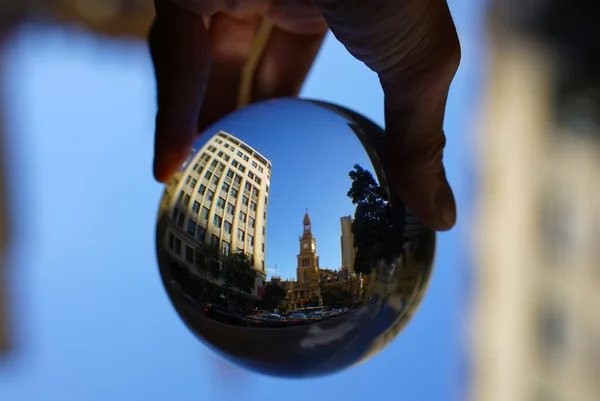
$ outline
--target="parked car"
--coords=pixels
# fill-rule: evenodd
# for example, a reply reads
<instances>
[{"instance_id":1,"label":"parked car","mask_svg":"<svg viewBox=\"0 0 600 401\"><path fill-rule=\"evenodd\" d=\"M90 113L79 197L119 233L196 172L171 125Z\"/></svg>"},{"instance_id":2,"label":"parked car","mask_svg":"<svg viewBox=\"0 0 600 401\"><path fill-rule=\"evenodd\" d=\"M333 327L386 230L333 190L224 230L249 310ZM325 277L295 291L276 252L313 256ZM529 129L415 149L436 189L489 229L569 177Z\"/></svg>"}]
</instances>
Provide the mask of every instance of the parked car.
<instances>
[{"instance_id":1,"label":"parked car","mask_svg":"<svg viewBox=\"0 0 600 401\"><path fill-rule=\"evenodd\" d=\"M303 324L309 321L307 315L301 312L292 312L287 318L287 322L290 324Z\"/></svg>"},{"instance_id":2,"label":"parked car","mask_svg":"<svg viewBox=\"0 0 600 401\"><path fill-rule=\"evenodd\" d=\"M203 309L205 315L213 320L217 321L221 323L230 324L239 326L243 326L247 325L246 320L239 316L238 316L226 308L220 305L212 304L207 304Z\"/></svg>"}]
</instances>

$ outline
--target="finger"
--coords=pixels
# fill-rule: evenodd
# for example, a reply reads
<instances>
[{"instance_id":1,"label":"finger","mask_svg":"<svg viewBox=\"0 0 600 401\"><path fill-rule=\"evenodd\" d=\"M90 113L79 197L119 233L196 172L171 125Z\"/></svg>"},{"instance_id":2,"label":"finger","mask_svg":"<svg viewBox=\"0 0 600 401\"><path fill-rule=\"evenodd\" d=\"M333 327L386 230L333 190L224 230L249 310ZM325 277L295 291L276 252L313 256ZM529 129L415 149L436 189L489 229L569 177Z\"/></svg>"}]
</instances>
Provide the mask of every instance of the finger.
<instances>
[{"instance_id":1,"label":"finger","mask_svg":"<svg viewBox=\"0 0 600 401\"><path fill-rule=\"evenodd\" d=\"M236 109L238 92L241 81L243 68L252 50L252 46L261 20L257 18L247 19L242 19L219 13L211 18L209 36L211 59L210 73L204 99L199 117L197 121L197 129L200 133L218 120Z\"/></svg>"},{"instance_id":2,"label":"finger","mask_svg":"<svg viewBox=\"0 0 600 401\"><path fill-rule=\"evenodd\" d=\"M362 1L358 0L316 0L334 34L354 56L378 73L385 96L386 132L386 162L392 181L398 189L398 194L410 209L428 226L437 230L449 230L456 222L456 208L453 196L447 181L442 163L443 150L445 139L442 130L447 94L460 60L460 48L455 28L445 0L429 0L400 2L393 0Z\"/></svg>"},{"instance_id":3,"label":"finger","mask_svg":"<svg viewBox=\"0 0 600 401\"><path fill-rule=\"evenodd\" d=\"M263 55L258 65L253 85L252 101L258 101L272 98L297 96L320 49L328 29L324 22L320 27L309 34L292 33L282 29L274 28L268 42Z\"/></svg>"},{"instance_id":4,"label":"finger","mask_svg":"<svg viewBox=\"0 0 600 401\"><path fill-rule=\"evenodd\" d=\"M156 17L149 36L149 43L157 80L158 108L156 119L154 175L158 181L165 182L176 172L188 156L195 134L197 120L208 77L209 63L208 37L202 16L183 9L167 1L156 0Z\"/></svg>"},{"instance_id":5,"label":"finger","mask_svg":"<svg viewBox=\"0 0 600 401\"><path fill-rule=\"evenodd\" d=\"M440 231L449 230L456 223L456 206L452 191L447 180L443 164L443 151L446 140L442 128L446 101L446 97L441 97L437 100L413 109L398 108L392 97L386 95L385 106L386 130L387 130L384 160L389 177L406 206L430 228Z\"/></svg>"}]
</instances>

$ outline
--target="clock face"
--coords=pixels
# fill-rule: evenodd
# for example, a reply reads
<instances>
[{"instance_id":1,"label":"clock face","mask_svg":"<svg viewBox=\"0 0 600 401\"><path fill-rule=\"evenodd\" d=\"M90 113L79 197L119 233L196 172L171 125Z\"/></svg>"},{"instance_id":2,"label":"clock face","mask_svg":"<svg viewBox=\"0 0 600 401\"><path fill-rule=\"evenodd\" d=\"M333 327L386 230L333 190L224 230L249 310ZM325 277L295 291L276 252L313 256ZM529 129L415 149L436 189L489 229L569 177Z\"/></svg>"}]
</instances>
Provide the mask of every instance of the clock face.
<instances>
[{"instance_id":1,"label":"clock face","mask_svg":"<svg viewBox=\"0 0 600 401\"><path fill-rule=\"evenodd\" d=\"M307 249L308 248L308 244L306 242L303 246L304 249Z\"/></svg>"}]
</instances>

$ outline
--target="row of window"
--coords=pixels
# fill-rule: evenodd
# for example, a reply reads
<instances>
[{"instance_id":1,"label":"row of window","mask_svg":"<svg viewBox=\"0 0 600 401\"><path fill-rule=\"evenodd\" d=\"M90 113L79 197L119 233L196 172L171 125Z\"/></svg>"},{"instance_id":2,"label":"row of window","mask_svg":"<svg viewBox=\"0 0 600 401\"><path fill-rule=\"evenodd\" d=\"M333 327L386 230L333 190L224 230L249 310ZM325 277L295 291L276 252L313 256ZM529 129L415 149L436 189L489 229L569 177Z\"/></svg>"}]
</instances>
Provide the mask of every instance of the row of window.
<instances>
[{"instance_id":1,"label":"row of window","mask_svg":"<svg viewBox=\"0 0 600 401\"><path fill-rule=\"evenodd\" d=\"M250 154L254 156L262 165L267 165L266 160L255 153L252 149L245 145L230 137L222 136L231 141L235 143ZM256 168L259 172L263 173L265 169L254 160L252 160L251 163L252 167ZM247 162L249 161L249 156L240 150L235 154L242 159ZM236 149L227 143L223 146L233 152ZM215 137L215 142L221 144L225 143L220 139ZM219 134L220 137L223 134Z\"/></svg>"},{"instance_id":2,"label":"row of window","mask_svg":"<svg viewBox=\"0 0 600 401\"><path fill-rule=\"evenodd\" d=\"M223 219L224 218L216 213L213 216L212 223L216 228L221 229L228 234L232 235L232 223ZM238 216L241 225L247 229L255 229L256 221L253 217L248 217L246 213L240 212ZM208 208L203 206L200 211L200 204L195 200L192 210L196 213L200 212L198 216L202 219L208 221L210 212ZM185 218L185 213L174 207L172 214L172 218L182 230ZM246 232L242 229L238 229L238 239L243 242L247 237L248 245L254 246L254 236L249 234L246 236ZM192 236L197 235L197 224L191 217L188 221L187 232ZM234 210L233 205L228 204L227 211L228 215L234 215ZM266 232L266 228L263 226L262 230L263 238L265 237ZM199 240L203 241L205 237L201 236ZM262 248L263 253L265 247L263 241Z\"/></svg>"},{"instance_id":3,"label":"row of window","mask_svg":"<svg viewBox=\"0 0 600 401\"><path fill-rule=\"evenodd\" d=\"M179 256L182 256L183 241L171 232L168 233L168 245L170 250ZM231 244L225 240L221 241L219 236L212 234L210 240L210 245L219 248L223 254L228 255L231 253ZM189 264L194 264L195 260L195 254L193 246L186 245L184 258ZM263 273L265 270L265 264L264 260L261 260L261 266ZM238 247L237 252L243 253L244 251L242 248ZM254 266L254 255L249 254L252 260Z\"/></svg>"}]
</instances>

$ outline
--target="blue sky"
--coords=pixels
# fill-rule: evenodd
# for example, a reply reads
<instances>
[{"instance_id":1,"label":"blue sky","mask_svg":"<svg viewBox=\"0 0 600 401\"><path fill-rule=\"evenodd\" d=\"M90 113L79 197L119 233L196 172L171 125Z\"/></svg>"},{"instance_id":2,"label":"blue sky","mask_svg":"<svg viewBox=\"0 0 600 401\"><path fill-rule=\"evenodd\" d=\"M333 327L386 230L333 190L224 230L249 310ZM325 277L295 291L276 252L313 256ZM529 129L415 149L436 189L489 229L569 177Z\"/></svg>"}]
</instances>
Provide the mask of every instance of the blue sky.
<instances>
[{"instance_id":1,"label":"blue sky","mask_svg":"<svg viewBox=\"0 0 600 401\"><path fill-rule=\"evenodd\" d=\"M460 340L463 266L467 263L464 240L473 179L470 162L470 128L480 72L479 53L481 6L474 0L452 7L463 42L463 65L453 85L445 128L449 139L446 155L447 170L460 204L458 228L440 235L438 258L430 289L413 321L385 351L347 372L308 382L272 379L223 367L185 328L170 305L160 282L154 254L154 224L162 187L152 179L151 172L155 99L152 71L146 48L132 43L118 44L63 30L26 29L13 45L8 66L9 124L14 135L11 147L15 190L13 195L20 219L16 227L19 241L12 254L14 265L12 273L14 312L19 343L12 358L0 362L0 385L3 401L156 400L261 400L276 394L289 401L330 399L395 401L401 399L425 401L460 399L457 371L461 366ZM329 36L304 88L302 96L335 102L365 114L379 124L383 124L382 95L375 75L348 54L342 46ZM314 222L323 264L333 268L340 255L323 253L326 241L339 241L339 213L334 222L316 226L326 219L315 215ZM301 222L290 220L290 236L296 240ZM298 244L292 240L290 247L292 268ZM307 206L298 205L299 220Z\"/></svg>"}]
</instances>

